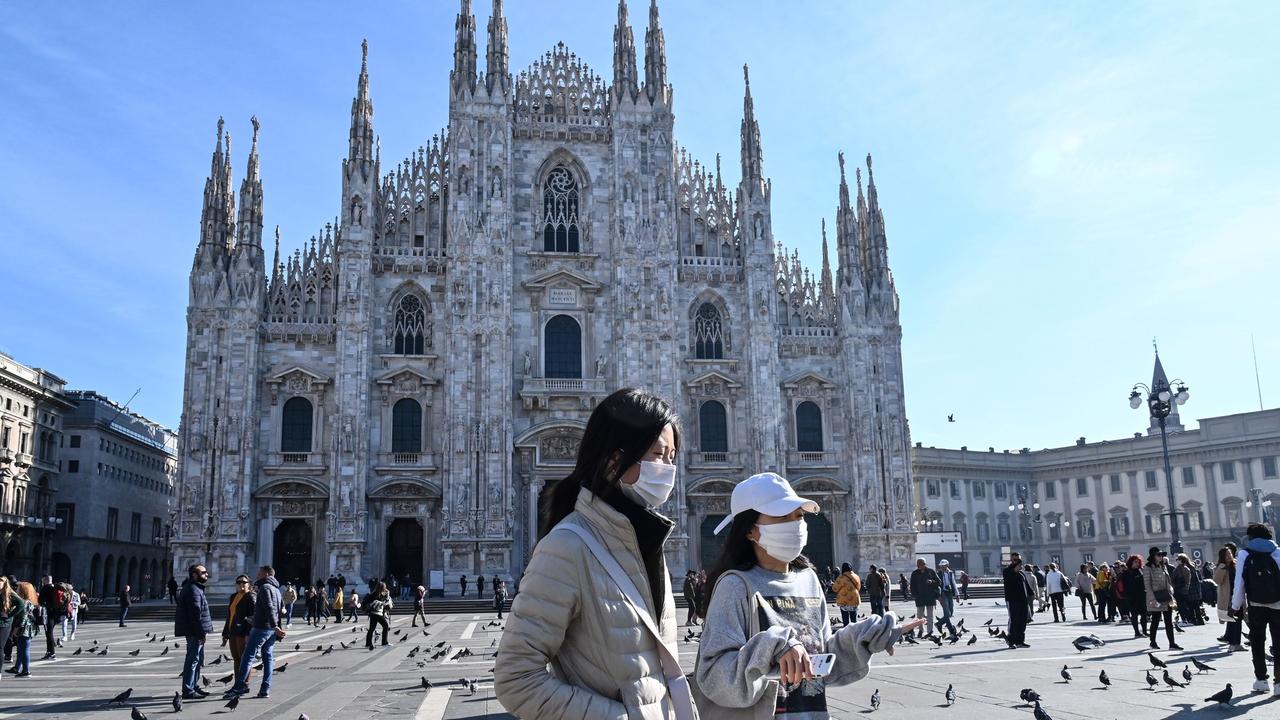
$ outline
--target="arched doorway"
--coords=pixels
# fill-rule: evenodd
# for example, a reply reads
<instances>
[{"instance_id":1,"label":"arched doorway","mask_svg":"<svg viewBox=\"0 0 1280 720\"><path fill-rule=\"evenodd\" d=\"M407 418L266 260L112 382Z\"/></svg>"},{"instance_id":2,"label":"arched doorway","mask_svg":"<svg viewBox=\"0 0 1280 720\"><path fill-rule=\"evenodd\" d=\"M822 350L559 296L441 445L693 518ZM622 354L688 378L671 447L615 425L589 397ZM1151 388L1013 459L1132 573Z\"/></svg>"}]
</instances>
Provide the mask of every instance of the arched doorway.
<instances>
[{"instance_id":1,"label":"arched doorway","mask_svg":"<svg viewBox=\"0 0 1280 720\"><path fill-rule=\"evenodd\" d=\"M71 581L71 563L70 559L66 554L59 552L55 552L52 557L52 574L55 581Z\"/></svg>"},{"instance_id":2,"label":"arched doorway","mask_svg":"<svg viewBox=\"0 0 1280 720\"><path fill-rule=\"evenodd\" d=\"M827 567L838 567L839 564L834 562L832 527L830 520L825 514L810 514L805 517L808 530L808 541L802 553L808 558L820 575Z\"/></svg>"},{"instance_id":3,"label":"arched doorway","mask_svg":"<svg viewBox=\"0 0 1280 720\"><path fill-rule=\"evenodd\" d=\"M284 520L276 527L273 537L273 556L272 563L278 578L297 583L303 586L311 582L312 568L311 548L312 544L312 529L308 521L301 519Z\"/></svg>"},{"instance_id":4,"label":"arched doorway","mask_svg":"<svg viewBox=\"0 0 1280 720\"><path fill-rule=\"evenodd\" d=\"M417 519L409 518L397 518L388 526L386 534L386 572L401 580L407 575L413 584L422 584L423 550L423 528Z\"/></svg>"},{"instance_id":5,"label":"arched doorway","mask_svg":"<svg viewBox=\"0 0 1280 720\"><path fill-rule=\"evenodd\" d=\"M724 518L725 514L714 514L705 516L700 525L700 540L699 567L690 569L696 569L708 570L714 566L722 551L727 534L727 529L718 535L714 533L714 529Z\"/></svg>"}]
</instances>

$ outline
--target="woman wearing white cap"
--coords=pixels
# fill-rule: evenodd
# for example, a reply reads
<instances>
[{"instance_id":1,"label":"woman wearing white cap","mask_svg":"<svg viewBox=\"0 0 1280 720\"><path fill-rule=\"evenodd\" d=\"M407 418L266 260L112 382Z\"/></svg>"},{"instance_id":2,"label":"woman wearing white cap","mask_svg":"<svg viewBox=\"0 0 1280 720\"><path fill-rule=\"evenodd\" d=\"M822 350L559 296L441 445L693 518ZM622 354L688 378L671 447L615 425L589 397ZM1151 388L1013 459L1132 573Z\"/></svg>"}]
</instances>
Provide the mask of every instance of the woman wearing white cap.
<instances>
[{"instance_id":1,"label":"woman wearing white cap","mask_svg":"<svg viewBox=\"0 0 1280 720\"><path fill-rule=\"evenodd\" d=\"M770 718L776 714L799 720L828 718L825 687L853 682L867 675L870 655L892 648L904 633L916 629L922 620L899 627L895 614L873 615L833 633L821 582L801 552L808 541L804 513L818 513L818 503L798 496L785 479L771 472L751 476L736 486L731 497L731 511L715 532L729 528L723 552L708 580L712 590L694 674L702 718ZM825 668L825 658L813 658L820 653L834 654L834 662Z\"/></svg>"},{"instance_id":2,"label":"woman wearing white cap","mask_svg":"<svg viewBox=\"0 0 1280 720\"><path fill-rule=\"evenodd\" d=\"M574 471L550 489L538 543L522 578L500 643L494 676L496 697L508 711L520 718L632 718L685 720L695 715L687 681L679 665L674 604L662 548L675 523L657 512L673 490L680 436L676 416L664 400L641 390L625 389L611 394L593 411L582 437Z\"/></svg>"}]
</instances>

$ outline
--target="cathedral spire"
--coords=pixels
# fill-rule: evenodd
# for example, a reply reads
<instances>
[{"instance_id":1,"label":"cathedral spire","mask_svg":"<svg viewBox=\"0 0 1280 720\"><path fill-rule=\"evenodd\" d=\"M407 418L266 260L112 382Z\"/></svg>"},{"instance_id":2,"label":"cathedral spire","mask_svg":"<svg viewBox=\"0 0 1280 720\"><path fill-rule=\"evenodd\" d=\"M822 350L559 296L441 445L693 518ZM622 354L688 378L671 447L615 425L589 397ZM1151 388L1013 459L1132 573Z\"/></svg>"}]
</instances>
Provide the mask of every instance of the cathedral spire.
<instances>
[{"instance_id":1,"label":"cathedral spire","mask_svg":"<svg viewBox=\"0 0 1280 720\"><path fill-rule=\"evenodd\" d=\"M488 91L493 92L495 87L500 87L505 90L508 86L509 69L508 64L508 33L507 22L503 12L503 0L494 0L493 7L488 23L488 36L486 74L486 80Z\"/></svg>"},{"instance_id":2,"label":"cathedral spire","mask_svg":"<svg viewBox=\"0 0 1280 720\"><path fill-rule=\"evenodd\" d=\"M224 252L230 246L234 232L234 215L227 210L234 207L230 182L230 170L228 159L230 152L230 136L225 132L225 121L220 117L217 123L217 131L215 148L211 160L210 172L205 184L203 205L201 215L200 248L207 251Z\"/></svg>"},{"instance_id":3,"label":"cathedral spire","mask_svg":"<svg viewBox=\"0 0 1280 720\"><path fill-rule=\"evenodd\" d=\"M614 72L613 91L616 102L624 98L634 99L638 96L637 62L633 32L629 24L626 0L619 0L617 21L614 32L614 53L613 68Z\"/></svg>"},{"instance_id":4,"label":"cathedral spire","mask_svg":"<svg viewBox=\"0 0 1280 720\"><path fill-rule=\"evenodd\" d=\"M760 130L754 114L754 108L749 81L748 66L744 64L744 80L745 86L743 119L741 125L741 150L742 182L746 185L759 185L763 183L762 155L760 139Z\"/></svg>"},{"instance_id":5,"label":"cathedral spire","mask_svg":"<svg viewBox=\"0 0 1280 720\"><path fill-rule=\"evenodd\" d=\"M454 67L451 76L451 83L455 92L465 87L474 92L476 85L477 54L476 41L476 22L471 10L470 0L461 0L461 7L455 25Z\"/></svg>"},{"instance_id":6,"label":"cathedral spire","mask_svg":"<svg viewBox=\"0 0 1280 720\"><path fill-rule=\"evenodd\" d=\"M665 40L659 21L657 0L651 0L649 12L649 23L645 37L645 85L646 93L650 101L654 102L659 97L665 95L664 91L667 85L667 69L665 53Z\"/></svg>"},{"instance_id":7,"label":"cathedral spire","mask_svg":"<svg viewBox=\"0 0 1280 720\"><path fill-rule=\"evenodd\" d=\"M280 229L278 224L275 227L274 251L272 264L271 287L274 288L278 287L281 279L281 275L282 267L280 261Z\"/></svg>"},{"instance_id":8,"label":"cathedral spire","mask_svg":"<svg viewBox=\"0 0 1280 720\"><path fill-rule=\"evenodd\" d=\"M822 264L819 287L820 289L820 296L824 301L833 295L833 289L832 276L830 264L825 219L823 217L821 226L822 238Z\"/></svg>"},{"instance_id":9,"label":"cathedral spire","mask_svg":"<svg viewBox=\"0 0 1280 720\"><path fill-rule=\"evenodd\" d=\"M840 172L839 199L836 218L837 262L837 283L841 288L851 284L860 276L862 266L857 216L850 202L850 194L847 180L844 153L839 151L838 158ZM859 175L859 194L861 189Z\"/></svg>"},{"instance_id":10,"label":"cathedral spire","mask_svg":"<svg viewBox=\"0 0 1280 720\"><path fill-rule=\"evenodd\" d=\"M369 82L367 62L368 46L366 39L362 43L362 62L358 80L357 92L352 102L348 161L353 162L372 162L374 154L373 116L374 111L369 89Z\"/></svg>"},{"instance_id":11,"label":"cathedral spire","mask_svg":"<svg viewBox=\"0 0 1280 720\"><path fill-rule=\"evenodd\" d=\"M235 240L235 200L233 188L233 170L231 156L231 134L228 130L224 135L225 145L221 183L221 197L222 207L220 211L220 217L223 224L221 245L228 254L233 249Z\"/></svg>"},{"instance_id":12,"label":"cathedral spire","mask_svg":"<svg viewBox=\"0 0 1280 720\"><path fill-rule=\"evenodd\" d=\"M869 153L866 159L868 175L865 243L867 247L867 266L883 272L888 270L887 249L883 215L879 206L872 166L872 157Z\"/></svg>"},{"instance_id":13,"label":"cathedral spire","mask_svg":"<svg viewBox=\"0 0 1280 720\"><path fill-rule=\"evenodd\" d=\"M261 249L263 208L263 193L259 167L258 140L260 124L254 115L251 119L253 130L252 142L247 164L247 170L240 189L240 211L237 227L238 236L237 247L252 247Z\"/></svg>"}]
</instances>

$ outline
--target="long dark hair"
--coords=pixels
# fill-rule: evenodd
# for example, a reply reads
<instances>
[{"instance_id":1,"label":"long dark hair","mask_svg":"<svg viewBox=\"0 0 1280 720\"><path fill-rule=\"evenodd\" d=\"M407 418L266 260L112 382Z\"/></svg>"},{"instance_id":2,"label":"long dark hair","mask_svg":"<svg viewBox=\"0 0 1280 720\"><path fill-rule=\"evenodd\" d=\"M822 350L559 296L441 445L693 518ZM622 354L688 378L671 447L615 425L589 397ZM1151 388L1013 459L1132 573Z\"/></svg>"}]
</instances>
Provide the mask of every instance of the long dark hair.
<instances>
[{"instance_id":1,"label":"long dark hair","mask_svg":"<svg viewBox=\"0 0 1280 720\"><path fill-rule=\"evenodd\" d=\"M633 388L625 388L616 391L602 401L591 414L579 446L575 467L569 475L555 484L543 509L539 538L543 537L572 511L581 488L586 488L596 495L603 495L618 483L621 475L642 458L669 424L673 429L676 452L680 449L681 437L678 417L668 403L654 394Z\"/></svg>"},{"instance_id":2,"label":"long dark hair","mask_svg":"<svg viewBox=\"0 0 1280 720\"><path fill-rule=\"evenodd\" d=\"M722 574L730 570L746 571L758 565L754 547L755 543L747 537L762 515L757 510L749 509L737 514L728 528L726 540L719 557L707 577L706 590L703 594L702 606L697 610L704 618L717 581ZM789 569L794 571L813 567L805 555L800 555L789 564Z\"/></svg>"}]
</instances>

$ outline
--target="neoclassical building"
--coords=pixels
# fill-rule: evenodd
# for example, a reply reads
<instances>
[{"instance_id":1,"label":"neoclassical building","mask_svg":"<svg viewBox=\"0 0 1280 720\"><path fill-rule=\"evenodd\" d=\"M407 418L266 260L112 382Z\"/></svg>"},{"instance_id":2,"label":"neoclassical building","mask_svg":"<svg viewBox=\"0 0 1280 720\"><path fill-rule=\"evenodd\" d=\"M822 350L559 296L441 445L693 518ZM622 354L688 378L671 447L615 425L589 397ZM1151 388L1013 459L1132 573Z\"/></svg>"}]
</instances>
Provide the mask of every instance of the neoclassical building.
<instances>
[{"instance_id":1,"label":"neoclassical building","mask_svg":"<svg viewBox=\"0 0 1280 720\"><path fill-rule=\"evenodd\" d=\"M707 565L718 549L710 531L726 511L733 483L756 471L778 470L823 504L807 551L822 564L850 560L908 566L913 545L909 430L904 412L898 304L870 157L848 185L843 154L833 165L835 264L829 259L824 219L822 269L812 273L771 232L771 196L749 82L745 88L740 140L741 176L727 186L719 163L692 159L675 136L674 99L656 1L650 7L641 57L622 1L618 8L611 81L596 74L561 42L515 74L508 67L507 28L500 0L493 2L483 54L469 1L456 17L454 66L447 80L448 126L402 159L383 165L375 131L366 46L358 78L335 218L291 253L263 248L264 205L256 121L237 207L229 136L220 120L191 275L175 563L208 562L220 587L247 565L270 561L287 577L408 575L417 582L440 570L451 584L461 573L518 577L536 537L538 501L549 484L568 474L585 421L598 401L620 386L644 387L667 397L682 413L684 430L677 491L663 510L679 523L668 548L671 572Z\"/></svg>"},{"instance_id":2,"label":"neoclassical building","mask_svg":"<svg viewBox=\"0 0 1280 720\"><path fill-rule=\"evenodd\" d=\"M1150 418L1149 428L1130 437L1089 442L1083 437L1071 446L1034 450L1008 451L934 448L918 445L912 450L919 515L913 523L923 530L961 533L964 547L953 562L975 576L999 574L1003 547L1019 549L1025 562L1043 565L1057 561L1073 571L1082 562L1110 562L1133 553L1145 556L1151 546L1169 547L1172 521L1178 524L1185 553L1193 557L1216 562L1217 551L1227 540L1242 545L1243 531L1249 522L1266 522L1274 527L1280 519L1280 410L1275 409L1200 419L1196 429L1185 429L1175 408L1168 420L1168 445L1173 485L1172 509L1157 418ZM1165 373L1157 358L1153 386Z\"/></svg>"}]
</instances>

